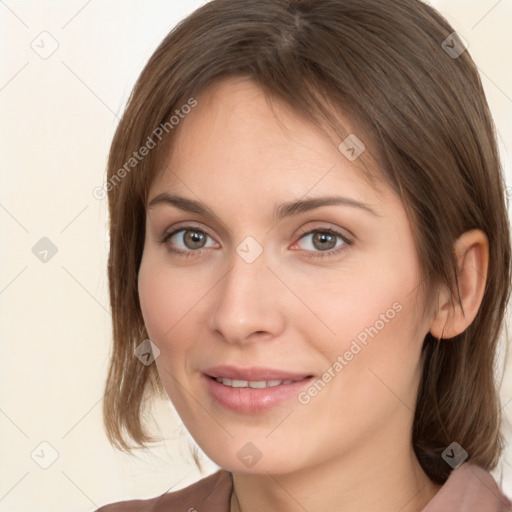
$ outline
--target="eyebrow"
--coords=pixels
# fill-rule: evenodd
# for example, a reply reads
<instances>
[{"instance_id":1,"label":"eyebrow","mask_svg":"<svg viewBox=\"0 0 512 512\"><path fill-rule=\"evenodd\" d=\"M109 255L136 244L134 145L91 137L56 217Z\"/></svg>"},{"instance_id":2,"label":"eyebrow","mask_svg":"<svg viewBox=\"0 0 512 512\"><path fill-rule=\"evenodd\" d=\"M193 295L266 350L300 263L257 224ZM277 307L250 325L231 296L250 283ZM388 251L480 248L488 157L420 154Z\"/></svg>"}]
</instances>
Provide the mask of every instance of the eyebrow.
<instances>
[{"instance_id":1,"label":"eyebrow","mask_svg":"<svg viewBox=\"0 0 512 512\"><path fill-rule=\"evenodd\" d=\"M286 217L292 216L307 212L311 210L325 206L338 205L353 207L364 210L376 216L379 216L374 209L364 203L350 198L339 196L327 196L321 197L302 199L294 201L285 202L275 206L273 216L273 221L279 221ZM181 196L164 192L157 195L148 203L148 208L152 208L158 205L170 205L185 211L202 215L211 218L216 217L209 208L200 202Z\"/></svg>"}]
</instances>

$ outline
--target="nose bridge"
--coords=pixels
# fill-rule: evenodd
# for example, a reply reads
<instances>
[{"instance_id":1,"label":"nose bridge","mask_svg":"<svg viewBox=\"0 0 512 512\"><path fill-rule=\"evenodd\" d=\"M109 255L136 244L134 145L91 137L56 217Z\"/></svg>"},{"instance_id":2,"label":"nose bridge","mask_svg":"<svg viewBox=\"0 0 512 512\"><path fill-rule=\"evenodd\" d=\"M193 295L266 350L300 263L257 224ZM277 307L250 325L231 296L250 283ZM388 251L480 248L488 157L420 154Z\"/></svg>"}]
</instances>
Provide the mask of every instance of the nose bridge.
<instances>
[{"instance_id":1,"label":"nose bridge","mask_svg":"<svg viewBox=\"0 0 512 512\"><path fill-rule=\"evenodd\" d=\"M234 343L244 343L255 331L276 336L284 325L283 312L279 306L279 292L276 288L279 282L267 266L267 259L261 246L256 246L253 240L245 239L235 250L231 257L229 269L219 284L218 294L211 318L211 327L220 332L225 339Z\"/></svg>"}]
</instances>

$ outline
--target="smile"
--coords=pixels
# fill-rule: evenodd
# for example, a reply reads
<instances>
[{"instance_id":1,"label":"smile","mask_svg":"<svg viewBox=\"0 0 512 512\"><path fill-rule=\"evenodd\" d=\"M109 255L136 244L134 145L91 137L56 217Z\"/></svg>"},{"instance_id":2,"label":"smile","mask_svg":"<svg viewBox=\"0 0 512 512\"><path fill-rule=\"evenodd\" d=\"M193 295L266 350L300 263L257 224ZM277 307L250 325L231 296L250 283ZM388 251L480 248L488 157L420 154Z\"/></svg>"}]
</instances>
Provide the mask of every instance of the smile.
<instances>
[{"instance_id":1,"label":"smile","mask_svg":"<svg viewBox=\"0 0 512 512\"><path fill-rule=\"evenodd\" d=\"M247 388L260 389L290 384L294 382L297 382L304 379L293 380L289 379L285 380L269 380L267 381L263 380L257 381L241 380L225 378L218 377L214 379L220 383L226 386L236 388Z\"/></svg>"},{"instance_id":2,"label":"smile","mask_svg":"<svg viewBox=\"0 0 512 512\"><path fill-rule=\"evenodd\" d=\"M216 405L233 412L244 414L258 414L285 403L295 402L298 396L311 381L314 377L310 375L285 375L292 378L277 378L277 375L261 375L253 375L253 380L245 379L238 373L238 375L232 375L232 378L203 374L203 381L205 385L205 390L209 397ZM267 371L264 373L277 373Z\"/></svg>"}]
</instances>

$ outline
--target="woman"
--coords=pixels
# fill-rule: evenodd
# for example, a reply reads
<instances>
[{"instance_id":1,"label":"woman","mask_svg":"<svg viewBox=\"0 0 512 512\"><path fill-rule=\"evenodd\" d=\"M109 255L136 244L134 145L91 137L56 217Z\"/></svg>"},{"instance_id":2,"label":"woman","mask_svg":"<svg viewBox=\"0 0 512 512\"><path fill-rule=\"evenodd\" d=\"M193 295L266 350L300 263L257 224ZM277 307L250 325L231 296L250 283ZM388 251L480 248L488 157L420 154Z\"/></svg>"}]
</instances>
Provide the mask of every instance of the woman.
<instances>
[{"instance_id":1,"label":"woman","mask_svg":"<svg viewBox=\"0 0 512 512\"><path fill-rule=\"evenodd\" d=\"M502 452L500 404L492 369L509 293L511 266L504 188L492 122L478 74L464 41L434 9L416 0L213 0L181 22L155 51L138 80L113 141L108 166L110 233L109 278L115 340L104 402L105 426L113 446L129 451L129 438L142 447L152 440L140 420L150 393L167 394L195 441L222 470L182 490L159 498L110 504L99 510L207 510L211 511L302 510L433 512L443 510L510 511L511 505L490 474Z\"/></svg>"}]
</instances>

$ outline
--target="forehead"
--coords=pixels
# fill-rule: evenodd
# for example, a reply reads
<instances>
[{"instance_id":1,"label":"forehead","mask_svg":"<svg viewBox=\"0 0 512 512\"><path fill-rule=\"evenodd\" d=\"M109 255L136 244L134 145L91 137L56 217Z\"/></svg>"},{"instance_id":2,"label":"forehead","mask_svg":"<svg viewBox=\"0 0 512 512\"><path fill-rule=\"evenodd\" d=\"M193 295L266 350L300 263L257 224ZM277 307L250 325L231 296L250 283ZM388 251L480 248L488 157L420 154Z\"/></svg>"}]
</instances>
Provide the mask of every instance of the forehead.
<instances>
[{"instance_id":1,"label":"forehead","mask_svg":"<svg viewBox=\"0 0 512 512\"><path fill-rule=\"evenodd\" d=\"M191 193L202 198L221 194L224 200L241 200L248 192L261 198L298 198L307 195L324 195L342 191L366 202L374 202L377 191L365 180L362 159L349 160L336 143L336 138L276 98L269 99L255 82L242 78L230 78L215 82L196 96L198 104L181 123L170 148L161 160L156 176L151 185L150 198L163 191L172 190ZM356 131L348 119L343 118L342 122L349 134Z\"/></svg>"}]
</instances>

